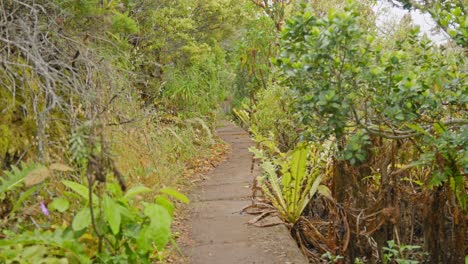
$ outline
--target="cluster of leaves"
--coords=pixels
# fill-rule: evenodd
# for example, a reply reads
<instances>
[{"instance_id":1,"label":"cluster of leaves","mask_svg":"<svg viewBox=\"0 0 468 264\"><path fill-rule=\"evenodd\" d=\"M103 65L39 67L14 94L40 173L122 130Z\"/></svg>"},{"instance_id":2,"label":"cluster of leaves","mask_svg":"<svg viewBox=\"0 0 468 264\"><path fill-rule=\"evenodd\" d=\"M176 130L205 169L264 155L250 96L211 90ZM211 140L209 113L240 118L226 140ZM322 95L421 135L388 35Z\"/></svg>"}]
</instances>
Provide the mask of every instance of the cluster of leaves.
<instances>
[{"instance_id":1,"label":"cluster of leaves","mask_svg":"<svg viewBox=\"0 0 468 264\"><path fill-rule=\"evenodd\" d=\"M408 255L412 253L415 254L424 255L428 253L421 252L421 247L412 245L399 245L392 240L389 241L387 241L387 247L383 247L384 253L384 258L383 263L388 264L386 263L391 263L395 262L399 264L417 264L421 262L409 259Z\"/></svg>"},{"instance_id":2,"label":"cluster of leaves","mask_svg":"<svg viewBox=\"0 0 468 264\"><path fill-rule=\"evenodd\" d=\"M468 48L468 34L467 5L462 1L452 1L448 0L438 1L430 1L426 0L422 1L406 0L396 0L403 4L405 8L415 8L424 12L428 12L441 29L445 31L457 44L465 48Z\"/></svg>"},{"instance_id":3,"label":"cluster of leaves","mask_svg":"<svg viewBox=\"0 0 468 264\"><path fill-rule=\"evenodd\" d=\"M251 103L255 103L257 94L258 91L266 88L270 81L271 77L271 64L270 59L277 55L277 46L271 44L277 42L277 37L275 33L273 22L268 18L263 16L259 18L251 21L246 24L246 30L238 44L236 52L239 59L238 61L236 76L236 85L238 88L236 91L238 97L246 97L250 99Z\"/></svg>"},{"instance_id":4,"label":"cluster of leaves","mask_svg":"<svg viewBox=\"0 0 468 264\"><path fill-rule=\"evenodd\" d=\"M175 206L171 198L184 203L189 203L188 198L174 189L168 188L162 188L154 198L153 202L138 203L138 197L151 193L152 189L142 186L133 187L124 193L116 183L107 184L104 194L100 195L94 193L90 194L88 186L72 181L64 180L63 185L74 192L64 191L61 196L56 197L48 205L41 203L42 214L49 219L57 217L65 219L74 214L72 221L62 227L51 226L31 231L27 229L18 233L4 229L2 234L7 237L0 242L1 251L0 258L10 264L16 261L31 263L35 260L40 260L48 263L58 261L70 261L74 263L90 263L91 259L104 263L146 263L153 258L161 258L165 248L171 239L171 224ZM30 166L23 165L22 169L14 168L0 186L1 195L5 197L18 196L13 207L4 218L13 216L26 200L44 184L49 169L34 164ZM67 166L56 164L49 170L71 171ZM94 246L84 250L83 242Z\"/></svg>"},{"instance_id":5,"label":"cluster of leaves","mask_svg":"<svg viewBox=\"0 0 468 264\"><path fill-rule=\"evenodd\" d=\"M143 202L141 206L136 203L137 196L153 191L149 188L140 185L123 193L117 184L107 184L107 191L101 198L94 194L89 195L88 187L72 181L65 181L62 183L79 196L81 208L74 217L70 228L82 237L89 236L88 241L98 244L99 251L94 253L99 260L103 262L123 263L132 262L144 263L148 262L153 253L154 246L159 258L171 238L171 225L174 209L174 205L169 196L185 203L189 202L188 198L171 188L164 188L160 190L160 194L154 197L154 203ZM68 199L60 196L52 201L51 208L61 212L66 211L70 203ZM72 194L67 194L71 197L76 197Z\"/></svg>"},{"instance_id":6,"label":"cluster of leaves","mask_svg":"<svg viewBox=\"0 0 468 264\"><path fill-rule=\"evenodd\" d=\"M432 180L434 186L450 181L454 181L461 205L466 210L466 194L462 194L465 184L460 174L466 166L466 116L462 110L468 99L461 88L467 74L459 70L467 64L463 54L443 50L433 45L426 39L419 39L417 28L412 29L405 40L397 43L397 50L383 50L376 38L375 33L360 26L360 16L354 7L342 13L330 11L327 17L318 18L306 11L302 16L294 17L288 22L282 43L283 51L276 61L284 71L300 102L300 110L305 124L314 124L310 136L321 139L327 139L334 136L345 159L357 164L366 160L366 156L363 151L369 144L369 137L373 136L396 140L412 138L420 142L420 146L425 154L421 157L421 163L428 165L434 163L437 155L442 155L447 163L453 162L454 168L450 173L445 165L436 166ZM343 140L349 136L348 143L343 145Z\"/></svg>"},{"instance_id":7,"label":"cluster of leaves","mask_svg":"<svg viewBox=\"0 0 468 264\"><path fill-rule=\"evenodd\" d=\"M131 59L133 67L143 74L138 83L138 88L141 92L146 104L154 104L160 109L164 109L179 113L193 113L192 115L206 115L213 111L217 103L225 99L226 95L224 91L232 82L231 71L226 60L227 53L225 47L230 45L236 32L237 26L241 24L243 16L242 2L229 0L217 1L194 1L178 0L176 1L162 1L150 3L146 1L135 1L133 17L141 24L139 34L135 39L135 51Z\"/></svg>"}]
</instances>

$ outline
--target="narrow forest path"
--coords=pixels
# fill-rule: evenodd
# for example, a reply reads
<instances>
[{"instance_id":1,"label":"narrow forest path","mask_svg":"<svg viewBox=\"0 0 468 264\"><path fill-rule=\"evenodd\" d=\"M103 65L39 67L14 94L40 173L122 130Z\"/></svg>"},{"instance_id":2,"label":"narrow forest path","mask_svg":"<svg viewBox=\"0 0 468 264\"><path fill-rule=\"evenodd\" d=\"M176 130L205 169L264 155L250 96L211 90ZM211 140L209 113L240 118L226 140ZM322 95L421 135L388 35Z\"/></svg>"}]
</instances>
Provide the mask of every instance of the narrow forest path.
<instances>
[{"instance_id":1,"label":"narrow forest path","mask_svg":"<svg viewBox=\"0 0 468 264\"><path fill-rule=\"evenodd\" d=\"M241 210L250 203L251 190L250 186L253 176L250 171L251 163L251 155L247 149L253 144L247 133L236 125L226 122L218 130L218 135L231 146L231 151L228 155L227 160L206 175L206 180L196 187L191 196L192 202L191 206L189 227L192 245L185 247L185 252L193 264L234 264L253 263L258 264L263 263L267 264L282 263L298 264L307 263L306 259L301 253L294 241L290 236L285 226L281 225L262 228L252 226L246 223L254 216L242 214Z\"/></svg>"}]
</instances>

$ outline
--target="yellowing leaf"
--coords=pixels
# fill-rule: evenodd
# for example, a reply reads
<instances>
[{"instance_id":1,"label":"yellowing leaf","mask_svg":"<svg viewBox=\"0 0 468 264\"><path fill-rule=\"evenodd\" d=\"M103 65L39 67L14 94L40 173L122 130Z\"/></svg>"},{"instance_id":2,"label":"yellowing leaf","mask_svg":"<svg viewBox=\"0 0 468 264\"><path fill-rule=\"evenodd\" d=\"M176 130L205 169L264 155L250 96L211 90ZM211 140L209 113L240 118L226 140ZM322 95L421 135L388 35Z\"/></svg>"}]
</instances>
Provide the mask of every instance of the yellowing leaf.
<instances>
[{"instance_id":1,"label":"yellowing leaf","mask_svg":"<svg viewBox=\"0 0 468 264\"><path fill-rule=\"evenodd\" d=\"M51 170L65 172L69 172L74 171L74 169L64 164L58 163L54 163L50 165L49 168Z\"/></svg>"},{"instance_id":2,"label":"yellowing leaf","mask_svg":"<svg viewBox=\"0 0 468 264\"><path fill-rule=\"evenodd\" d=\"M44 167L42 167L33 170L26 175L24 182L25 182L25 186L27 187L38 184L42 182L47 178L50 176L50 170Z\"/></svg>"},{"instance_id":3,"label":"yellowing leaf","mask_svg":"<svg viewBox=\"0 0 468 264\"><path fill-rule=\"evenodd\" d=\"M78 239L83 242L89 241L87 242L96 242L96 239L92 236L93 235L89 233L85 233Z\"/></svg>"}]
</instances>

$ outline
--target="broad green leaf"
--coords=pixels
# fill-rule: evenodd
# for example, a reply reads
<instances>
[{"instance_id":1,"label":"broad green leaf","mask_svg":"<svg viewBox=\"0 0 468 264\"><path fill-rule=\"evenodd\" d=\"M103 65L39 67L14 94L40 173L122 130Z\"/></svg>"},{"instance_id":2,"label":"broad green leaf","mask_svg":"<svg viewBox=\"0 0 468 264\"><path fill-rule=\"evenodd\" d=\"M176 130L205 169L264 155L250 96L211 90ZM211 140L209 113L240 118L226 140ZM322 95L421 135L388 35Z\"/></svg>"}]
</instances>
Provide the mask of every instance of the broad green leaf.
<instances>
[{"instance_id":1,"label":"broad green leaf","mask_svg":"<svg viewBox=\"0 0 468 264\"><path fill-rule=\"evenodd\" d=\"M116 235L118 234L120 230L121 218L120 210L119 209L118 204L107 195L106 194L103 198L103 204L104 214L113 234Z\"/></svg>"},{"instance_id":2,"label":"broad green leaf","mask_svg":"<svg viewBox=\"0 0 468 264\"><path fill-rule=\"evenodd\" d=\"M90 209L86 207L87 208L84 208L76 214L73 220L72 225L72 229L75 231L79 231L84 229L88 227L91 223L91 216Z\"/></svg>"},{"instance_id":3,"label":"broad green leaf","mask_svg":"<svg viewBox=\"0 0 468 264\"><path fill-rule=\"evenodd\" d=\"M137 244L137 247L140 252L145 253L152 249L152 234L149 229L149 226L145 226L145 227L141 229L136 240Z\"/></svg>"},{"instance_id":4,"label":"broad green leaf","mask_svg":"<svg viewBox=\"0 0 468 264\"><path fill-rule=\"evenodd\" d=\"M277 209L283 208L283 210L287 210L287 207L286 202L284 198L283 192L281 188L279 179L276 172L276 168L273 163L269 162L271 161L267 161L262 164L262 168L264 169L268 181L271 185L274 193L272 194L279 206L279 208Z\"/></svg>"},{"instance_id":5,"label":"broad green leaf","mask_svg":"<svg viewBox=\"0 0 468 264\"><path fill-rule=\"evenodd\" d=\"M316 177L303 203L301 206L300 211L301 214L309 202L313 197L317 191L319 187L322 180L322 175L318 175L320 176Z\"/></svg>"},{"instance_id":6,"label":"broad green leaf","mask_svg":"<svg viewBox=\"0 0 468 264\"><path fill-rule=\"evenodd\" d=\"M65 180L63 181L62 181L64 185L68 187L78 194L88 202L89 202L89 194L88 187L78 183L66 180ZM93 205L97 205L98 199L98 197L94 194L92 194L93 204Z\"/></svg>"},{"instance_id":7,"label":"broad green leaf","mask_svg":"<svg viewBox=\"0 0 468 264\"><path fill-rule=\"evenodd\" d=\"M119 198L123 196L123 193L120 186L116 183L114 182L110 182L112 183L107 183L106 187L108 192L111 193L113 197L119 197Z\"/></svg>"},{"instance_id":8,"label":"broad green leaf","mask_svg":"<svg viewBox=\"0 0 468 264\"><path fill-rule=\"evenodd\" d=\"M55 210L59 212L64 212L68 209L70 204L68 200L64 198L55 198L49 206L49 207L51 210Z\"/></svg>"},{"instance_id":9,"label":"broad green leaf","mask_svg":"<svg viewBox=\"0 0 468 264\"><path fill-rule=\"evenodd\" d=\"M159 191L159 192L170 196L186 204L189 204L190 202L189 198L183 194L174 189L170 188L164 188Z\"/></svg>"},{"instance_id":10,"label":"broad green leaf","mask_svg":"<svg viewBox=\"0 0 468 264\"><path fill-rule=\"evenodd\" d=\"M168 211L163 207L157 204L145 204L144 214L150 218L150 225L148 229L149 234L151 239L156 245L159 250L161 250L166 246L169 241L170 237L170 228L172 219Z\"/></svg>"},{"instance_id":11,"label":"broad green leaf","mask_svg":"<svg viewBox=\"0 0 468 264\"><path fill-rule=\"evenodd\" d=\"M120 212L120 215L129 219L134 219L135 217L135 215L130 209L120 204L117 204L119 212Z\"/></svg>"},{"instance_id":12,"label":"broad green leaf","mask_svg":"<svg viewBox=\"0 0 468 264\"><path fill-rule=\"evenodd\" d=\"M435 130L438 134L442 134L446 131L445 130L444 126L440 123L435 123L433 126L434 132Z\"/></svg>"},{"instance_id":13,"label":"broad green leaf","mask_svg":"<svg viewBox=\"0 0 468 264\"><path fill-rule=\"evenodd\" d=\"M288 190L287 192L285 191L286 196L286 200L289 204L288 209L289 212L295 215L298 214L298 204L301 199L301 195L306 175L306 166L307 156L309 151L307 145L304 144L297 147L293 152L289 166L290 176L289 182L286 182L283 178L283 190Z\"/></svg>"},{"instance_id":14,"label":"broad green leaf","mask_svg":"<svg viewBox=\"0 0 468 264\"><path fill-rule=\"evenodd\" d=\"M135 197L135 196L143 193L147 193L152 191L153 190L149 188L144 186L136 186L127 191L125 195L123 196L127 199L131 199Z\"/></svg>"},{"instance_id":15,"label":"broad green leaf","mask_svg":"<svg viewBox=\"0 0 468 264\"><path fill-rule=\"evenodd\" d=\"M164 226L155 226L149 225L151 226L146 226L140 230L137 240L138 249L145 253L153 249L153 243L155 244L158 250L163 250L170 240L170 227Z\"/></svg>"},{"instance_id":16,"label":"broad green leaf","mask_svg":"<svg viewBox=\"0 0 468 264\"><path fill-rule=\"evenodd\" d=\"M34 245L36 246L25 247L22 252L21 257L32 261L44 261L44 257L47 253L48 249L45 247L41 245Z\"/></svg>"},{"instance_id":17,"label":"broad green leaf","mask_svg":"<svg viewBox=\"0 0 468 264\"><path fill-rule=\"evenodd\" d=\"M157 228L153 227L155 226L150 226L150 229L154 229L153 233L152 231L153 236L151 237L156 246L158 250L163 250L166 246L170 240L171 234L171 232L170 227L165 226L161 226Z\"/></svg>"},{"instance_id":18,"label":"broad green leaf","mask_svg":"<svg viewBox=\"0 0 468 264\"><path fill-rule=\"evenodd\" d=\"M172 218L169 213L163 206L156 204L146 204L145 207L144 211L144 215L145 215L150 218L151 223L149 224L156 226L161 225L170 227L172 220Z\"/></svg>"},{"instance_id":19,"label":"broad green leaf","mask_svg":"<svg viewBox=\"0 0 468 264\"><path fill-rule=\"evenodd\" d=\"M175 208L174 204L168 199L165 196L159 195L155 197L155 203L160 205L164 207L169 213L172 217Z\"/></svg>"}]
</instances>

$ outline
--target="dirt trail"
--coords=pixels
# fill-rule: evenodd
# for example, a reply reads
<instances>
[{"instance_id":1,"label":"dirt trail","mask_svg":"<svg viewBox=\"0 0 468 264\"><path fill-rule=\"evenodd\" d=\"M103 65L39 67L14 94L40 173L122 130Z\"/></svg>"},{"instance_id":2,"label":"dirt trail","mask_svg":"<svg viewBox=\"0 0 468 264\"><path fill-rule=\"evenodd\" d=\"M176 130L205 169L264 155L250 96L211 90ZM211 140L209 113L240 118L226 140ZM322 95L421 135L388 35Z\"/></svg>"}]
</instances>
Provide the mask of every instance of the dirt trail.
<instances>
[{"instance_id":1,"label":"dirt trail","mask_svg":"<svg viewBox=\"0 0 468 264\"><path fill-rule=\"evenodd\" d=\"M289 234L287 229L282 225L264 228L255 227L246 223L254 216L241 214L241 209L251 203L250 197L251 195L250 186L253 176L250 172L251 162L251 155L247 149L253 144L247 133L235 125L226 122L218 131L218 135L225 141L231 145L231 152L225 161L212 171L206 175L206 179L191 193L190 231L192 245L185 247L184 250L193 264L234 264L253 263L257 264L292 263L297 264L308 263Z\"/></svg>"}]
</instances>

